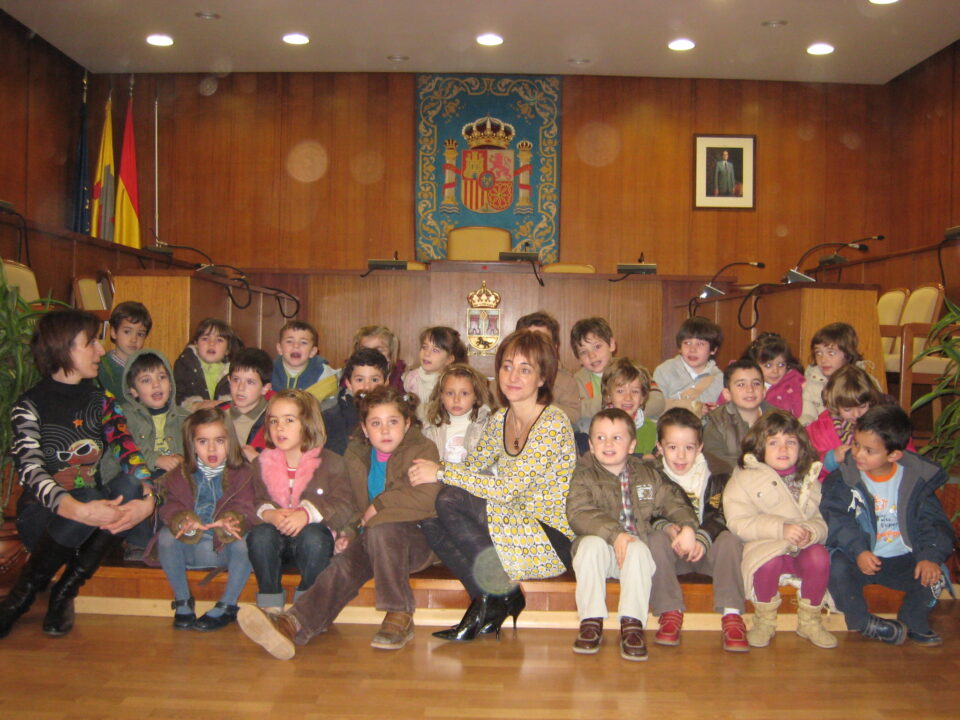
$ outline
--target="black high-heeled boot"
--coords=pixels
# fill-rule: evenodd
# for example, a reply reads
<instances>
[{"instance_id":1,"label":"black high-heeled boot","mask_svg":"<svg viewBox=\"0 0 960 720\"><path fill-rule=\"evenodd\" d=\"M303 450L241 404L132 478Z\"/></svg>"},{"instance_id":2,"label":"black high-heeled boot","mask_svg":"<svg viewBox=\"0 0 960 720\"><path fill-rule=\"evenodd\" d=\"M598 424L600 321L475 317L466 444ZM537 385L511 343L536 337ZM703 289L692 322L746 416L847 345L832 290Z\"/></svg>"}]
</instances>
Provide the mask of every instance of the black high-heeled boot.
<instances>
[{"instance_id":1,"label":"black high-heeled boot","mask_svg":"<svg viewBox=\"0 0 960 720\"><path fill-rule=\"evenodd\" d=\"M491 611L481 631L482 634L494 633L498 639L502 624L508 616L512 616L514 630L516 630L518 617L525 607L525 597L518 585L514 590L504 596L497 596L497 602L491 604Z\"/></svg>"},{"instance_id":2,"label":"black high-heeled boot","mask_svg":"<svg viewBox=\"0 0 960 720\"><path fill-rule=\"evenodd\" d=\"M438 632L434 632L433 636L441 639L464 642L474 640L487 620L490 609L490 604L494 597L487 595L480 595L473 599L465 614L458 625Z\"/></svg>"},{"instance_id":3,"label":"black high-heeled boot","mask_svg":"<svg viewBox=\"0 0 960 720\"><path fill-rule=\"evenodd\" d=\"M63 546L56 542L48 533L44 533L41 537L24 567L16 583L4 600L0 604L0 638L7 637L14 623L31 607L37 593L45 590L51 579L60 567L70 560L76 552L74 548Z\"/></svg>"},{"instance_id":4,"label":"black high-heeled boot","mask_svg":"<svg viewBox=\"0 0 960 720\"><path fill-rule=\"evenodd\" d=\"M42 628L47 635L55 637L63 636L72 630L74 623L74 600L83 584L94 574L110 549L120 542L120 538L104 530L97 530L80 548L50 592L48 610L44 618Z\"/></svg>"}]
</instances>

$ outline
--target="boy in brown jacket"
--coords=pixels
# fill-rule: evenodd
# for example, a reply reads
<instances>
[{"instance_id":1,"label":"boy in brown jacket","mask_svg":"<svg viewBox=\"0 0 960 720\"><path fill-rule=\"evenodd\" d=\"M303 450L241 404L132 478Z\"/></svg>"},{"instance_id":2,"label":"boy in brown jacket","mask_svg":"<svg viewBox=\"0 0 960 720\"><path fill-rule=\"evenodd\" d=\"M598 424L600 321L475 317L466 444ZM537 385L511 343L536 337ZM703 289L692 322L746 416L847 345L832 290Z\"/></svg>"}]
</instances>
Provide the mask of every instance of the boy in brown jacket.
<instances>
[{"instance_id":1,"label":"boy in brown jacket","mask_svg":"<svg viewBox=\"0 0 960 720\"><path fill-rule=\"evenodd\" d=\"M697 516L682 489L631 454L636 444L636 429L632 419L622 410L608 407L595 415L590 428L590 452L582 457L573 475L567 502L567 518L577 536L573 546L573 565L577 580L576 597L581 628L573 647L574 653L595 654L601 642L603 620L607 615L605 592L608 576L621 581L619 612L621 622L620 649L623 659L638 661L647 660L642 624L647 619L651 582L655 566L646 542L653 518L662 516L681 528L673 542L679 553L688 554L696 550Z\"/></svg>"}]
</instances>

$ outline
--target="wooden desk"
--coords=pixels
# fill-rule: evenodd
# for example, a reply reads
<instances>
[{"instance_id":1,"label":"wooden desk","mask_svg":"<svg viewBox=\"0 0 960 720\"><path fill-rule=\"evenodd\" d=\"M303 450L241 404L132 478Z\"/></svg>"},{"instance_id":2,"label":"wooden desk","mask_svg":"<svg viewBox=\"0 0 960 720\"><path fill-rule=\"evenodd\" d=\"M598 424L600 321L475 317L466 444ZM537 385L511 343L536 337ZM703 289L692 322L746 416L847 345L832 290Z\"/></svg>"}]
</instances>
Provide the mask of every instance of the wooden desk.
<instances>
[{"instance_id":1,"label":"wooden desk","mask_svg":"<svg viewBox=\"0 0 960 720\"><path fill-rule=\"evenodd\" d=\"M276 291L251 285L249 295L240 282L184 270L165 271L129 271L114 276L115 286L114 306L125 301L139 301L147 307L153 319L153 328L145 346L160 350L173 362L189 341L199 321L207 317L216 317L230 324L247 346L262 347L273 355L278 331L286 320L281 313ZM289 314L293 308L289 300L281 297L285 312ZM237 303L250 305L239 309L230 298L228 291L232 293Z\"/></svg>"},{"instance_id":2,"label":"wooden desk","mask_svg":"<svg viewBox=\"0 0 960 720\"><path fill-rule=\"evenodd\" d=\"M738 314L746 293L731 294L702 302L698 314L717 322L724 331L724 342L716 360L721 367L740 356L743 350L761 331L777 332L786 339L798 360L805 365L810 364L810 342L815 333L825 325L835 322L847 322L856 329L859 340L859 348L868 364L868 369L886 391L886 384L877 313L877 286L869 285L810 283L798 283L793 285L765 286L743 308L741 321L748 327L756 322L756 326L748 330L741 327Z\"/></svg>"}]
</instances>

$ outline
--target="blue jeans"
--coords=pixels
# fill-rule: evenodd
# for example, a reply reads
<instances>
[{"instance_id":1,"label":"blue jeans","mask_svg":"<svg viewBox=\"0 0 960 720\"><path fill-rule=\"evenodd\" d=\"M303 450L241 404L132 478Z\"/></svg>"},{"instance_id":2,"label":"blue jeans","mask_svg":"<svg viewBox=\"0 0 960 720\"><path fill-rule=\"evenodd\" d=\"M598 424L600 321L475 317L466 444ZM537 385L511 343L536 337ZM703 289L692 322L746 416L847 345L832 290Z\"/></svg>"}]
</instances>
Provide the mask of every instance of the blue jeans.
<instances>
[{"instance_id":1,"label":"blue jeans","mask_svg":"<svg viewBox=\"0 0 960 720\"><path fill-rule=\"evenodd\" d=\"M56 542L65 547L78 547L97 530L97 526L89 525L62 517L38 502L29 500L20 504L16 525L21 538L27 548L31 551L46 530ZM69 492L70 496L82 503L98 500L108 500L123 496L123 503L143 498L142 483L124 474L116 477L108 484L101 488L92 486L75 489ZM149 540L153 517L149 516L133 528L118 534L120 538L144 532Z\"/></svg>"},{"instance_id":2,"label":"blue jeans","mask_svg":"<svg viewBox=\"0 0 960 720\"><path fill-rule=\"evenodd\" d=\"M281 576L283 565L293 562L302 576L297 590L306 590L312 585L317 576L327 567L333 554L334 541L330 530L321 523L311 523L305 526L297 536L292 537L281 534L274 525L265 522L254 527L246 536L250 560L257 578L260 594L282 593Z\"/></svg>"},{"instance_id":3,"label":"blue jeans","mask_svg":"<svg viewBox=\"0 0 960 720\"><path fill-rule=\"evenodd\" d=\"M186 574L186 569L226 568L228 572L227 585L219 602L228 605L235 605L248 579L252 569L249 561L245 540L241 539L224 545L219 552L214 550L212 537L205 535L197 544L187 544L175 539L169 528L164 527L159 533L157 546L160 562L177 600L185 600L191 596Z\"/></svg>"}]
</instances>

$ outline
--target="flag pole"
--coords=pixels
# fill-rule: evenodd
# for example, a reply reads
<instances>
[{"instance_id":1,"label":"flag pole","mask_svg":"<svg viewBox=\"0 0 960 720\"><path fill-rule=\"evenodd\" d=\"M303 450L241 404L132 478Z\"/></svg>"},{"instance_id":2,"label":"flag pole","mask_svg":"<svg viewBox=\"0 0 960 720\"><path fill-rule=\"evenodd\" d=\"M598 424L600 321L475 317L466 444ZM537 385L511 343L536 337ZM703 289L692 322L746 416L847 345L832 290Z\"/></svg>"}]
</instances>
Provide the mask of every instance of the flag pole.
<instances>
[{"instance_id":1,"label":"flag pole","mask_svg":"<svg viewBox=\"0 0 960 720\"><path fill-rule=\"evenodd\" d=\"M155 84L154 113L154 132L153 134L154 156L154 224L153 231L155 243L159 243L159 206L158 202L159 194L158 179L159 175L158 168L158 88Z\"/></svg>"}]
</instances>

